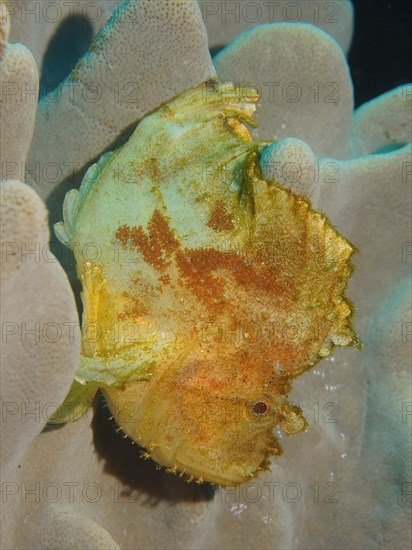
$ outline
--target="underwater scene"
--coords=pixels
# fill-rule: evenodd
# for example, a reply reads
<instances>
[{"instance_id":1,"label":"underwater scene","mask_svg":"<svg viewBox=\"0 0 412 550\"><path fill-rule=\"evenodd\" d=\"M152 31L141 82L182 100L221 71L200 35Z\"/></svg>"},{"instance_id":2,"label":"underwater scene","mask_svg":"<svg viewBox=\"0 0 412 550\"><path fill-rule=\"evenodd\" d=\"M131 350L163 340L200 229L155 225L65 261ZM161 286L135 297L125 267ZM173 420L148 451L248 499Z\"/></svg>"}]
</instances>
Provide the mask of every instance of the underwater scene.
<instances>
[{"instance_id":1,"label":"underwater scene","mask_svg":"<svg viewBox=\"0 0 412 550\"><path fill-rule=\"evenodd\" d=\"M1 353L0 357L1 549L350 549L412 548L412 79L411 68L412 4L406 1L346 0L0 0Z\"/></svg>"}]
</instances>

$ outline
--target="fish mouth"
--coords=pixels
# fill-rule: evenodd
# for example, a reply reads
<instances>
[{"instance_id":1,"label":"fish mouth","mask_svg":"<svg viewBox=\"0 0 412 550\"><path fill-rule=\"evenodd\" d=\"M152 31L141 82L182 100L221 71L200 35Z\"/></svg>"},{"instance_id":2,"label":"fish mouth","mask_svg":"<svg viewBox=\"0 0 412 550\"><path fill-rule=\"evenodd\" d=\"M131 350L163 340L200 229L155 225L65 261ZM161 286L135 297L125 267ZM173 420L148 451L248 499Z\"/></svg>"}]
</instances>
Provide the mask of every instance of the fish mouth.
<instances>
[{"instance_id":1,"label":"fish mouth","mask_svg":"<svg viewBox=\"0 0 412 550\"><path fill-rule=\"evenodd\" d=\"M218 484L225 487L232 487L246 482L256 476L256 473L265 462L265 457L258 465L249 467L231 464L228 468L226 472L209 460L201 453L193 452L193 450L181 449L176 454L176 469L188 476L193 478L199 482L208 482L214 484Z\"/></svg>"},{"instance_id":2,"label":"fish mouth","mask_svg":"<svg viewBox=\"0 0 412 550\"><path fill-rule=\"evenodd\" d=\"M246 476L245 475L237 477L235 480L233 476L226 476L222 474L219 474L215 471L202 467L202 474L199 478L199 469L194 469L189 465L181 461L177 460L177 469L181 472L190 477L192 477L200 483L207 482L225 487L237 486L250 480L255 475L252 473Z\"/></svg>"}]
</instances>

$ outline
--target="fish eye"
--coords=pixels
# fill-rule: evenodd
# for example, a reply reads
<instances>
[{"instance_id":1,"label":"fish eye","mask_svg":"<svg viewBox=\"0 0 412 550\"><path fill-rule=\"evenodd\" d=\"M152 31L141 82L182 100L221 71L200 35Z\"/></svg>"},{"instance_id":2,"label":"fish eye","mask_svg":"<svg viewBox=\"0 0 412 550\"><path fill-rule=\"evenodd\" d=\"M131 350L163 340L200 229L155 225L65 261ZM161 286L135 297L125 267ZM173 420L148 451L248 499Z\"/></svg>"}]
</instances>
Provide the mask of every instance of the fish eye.
<instances>
[{"instance_id":1,"label":"fish eye","mask_svg":"<svg viewBox=\"0 0 412 550\"><path fill-rule=\"evenodd\" d=\"M261 416L265 415L268 412L269 408L267 404L263 401L258 401L254 404L253 409L253 411L256 415Z\"/></svg>"},{"instance_id":2,"label":"fish eye","mask_svg":"<svg viewBox=\"0 0 412 550\"><path fill-rule=\"evenodd\" d=\"M266 426L268 421L272 421L274 417L273 416L276 410L276 407L272 406L272 401L270 397L262 396L258 398L245 403L243 414L247 421L251 422L255 425Z\"/></svg>"}]
</instances>

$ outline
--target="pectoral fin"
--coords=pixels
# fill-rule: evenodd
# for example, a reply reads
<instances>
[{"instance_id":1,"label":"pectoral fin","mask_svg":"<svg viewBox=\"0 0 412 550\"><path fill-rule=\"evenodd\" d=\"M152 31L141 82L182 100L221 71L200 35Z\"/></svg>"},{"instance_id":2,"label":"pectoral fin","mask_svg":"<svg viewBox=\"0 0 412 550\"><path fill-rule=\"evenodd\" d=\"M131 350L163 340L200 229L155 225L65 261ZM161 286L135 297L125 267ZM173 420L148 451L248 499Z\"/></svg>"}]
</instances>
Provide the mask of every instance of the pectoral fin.
<instances>
[{"instance_id":1,"label":"pectoral fin","mask_svg":"<svg viewBox=\"0 0 412 550\"><path fill-rule=\"evenodd\" d=\"M112 357L107 361L101 357L81 357L80 363L76 373L69 392L64 402L52 417L50 418L49 423L55 424L72 422L82 417L87 411L91 404L96 393L99 388L120 387L126 383L132 381L141 381L150 379L150 372L153 366L153 361L151 360L142 353L138 361Z\"/></svg>"},{"instance_id":2,"label":"pectoral fin","mask_svg":"<svg viewBox=\"0 0 412 550\"><path fill-rule=\"evenodd\" d=\"M91 404L99 386L94 382L84 384L80 384L77 380L73 380L70 390L64 402L48 421L51 424L55 424L66 423L75 421L84 416Z\"/></svg>"}]
</instances>

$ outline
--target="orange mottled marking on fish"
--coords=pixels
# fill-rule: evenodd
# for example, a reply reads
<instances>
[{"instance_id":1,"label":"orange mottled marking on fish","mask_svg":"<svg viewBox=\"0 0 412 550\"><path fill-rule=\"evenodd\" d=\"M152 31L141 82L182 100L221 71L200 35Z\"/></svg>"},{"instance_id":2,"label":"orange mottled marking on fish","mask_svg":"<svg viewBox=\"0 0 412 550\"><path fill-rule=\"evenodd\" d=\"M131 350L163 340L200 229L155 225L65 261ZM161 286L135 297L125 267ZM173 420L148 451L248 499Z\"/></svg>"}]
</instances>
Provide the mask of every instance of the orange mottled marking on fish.
<instances>
[{"instance_id":1,"label":"orange mottled marking on fish","mask_svg":"<svg viewBox=\"0 0 412 550\"><path fill-rule=\"evenodd\" d=\"M161 178L161 173L159 165L159 159L152 157L145 160L142 167L136 170L135 174L138 181L144 177L150 177L152 180L157 181Z\"/></svg>"},{"instance_id":2,"label":"orange mottled marking on fish","mask_svg":"<svg viewBox=\"0 0 412 550\"><path fill-rule=\"evenodd\" d=\"M148 231L146 233L142 226L135 227L131 228L127 225L120 226L116 232L115 236L121 243L123 247L128 247L139 250L142 254L146 263L152 266L157 270L164 271L170 263L170 255L178 248L179 243L170 227L167 219L157 208L153 213L148 223L147 227Z\"/></svg>"},{"instance_id":3,"label":"orange mottled marking on fish","mask_svg":"<svg viewBox=\"0 0 412 550\"><path fill-rule=\"evenodd\" d=\"M135 320L149 313L149 309L143 305L141 301L138 297L134 296L128 298L127 304L123 313L120 313L118 316L119 321L127 319L133 319Z\"/></svg>"},{"instance_id":4,"label":"orange mottled marking on fish","mask_svg":"<svg viewBox=\"0 0 412 550\"><path fill-rule=\"evenodd\" d=\"M160 275L159 280L165 285L169 285L171 281L171 279L170 275L166 274L161 276Z\"/></svg>"},{"instance_id":5,"label":"orange mottled marking on fish","mask_svg":"<svg viewBox=\"0 0 412 550\"><path fill-rule=\"evenodd\" d=\"M130 237L130 227L127 225L123 225L118 228L118 229L115 234L117 240L120 241L121 245L125 248Z\"/></svg>"},{"instance_id":6,"label":"orange mottled marking on fish","mask_svg":"<svg viewBox=\"0 0 412 550\"><path fill-rule=\"evenodd\" d=\"M230 214L228 214L222 202L216 202L210 218L207 224L208 226L217 231L228 231L233 230L234 226L232 218Z\"/></svg>"},{"instance_id":7,"label":"orange mottled marking on fish","mask_svg":"<svg viewBox=\"0 0 412 550\"><path fill-rule=\"evenodd\" d=\"M252 266L243 258L232 252L222 252L211 248L207 249L191 249L179 250L176 255L178 268L185 285L190 288L195 295L207 305L227 307L225 296L225 286L223 278L217 276L214 272L221 270L229 271L237 284L243 287L277 295L284 294L276 276L276 270L271 267L263 265Z\"/></svg>"}]
</instances>

